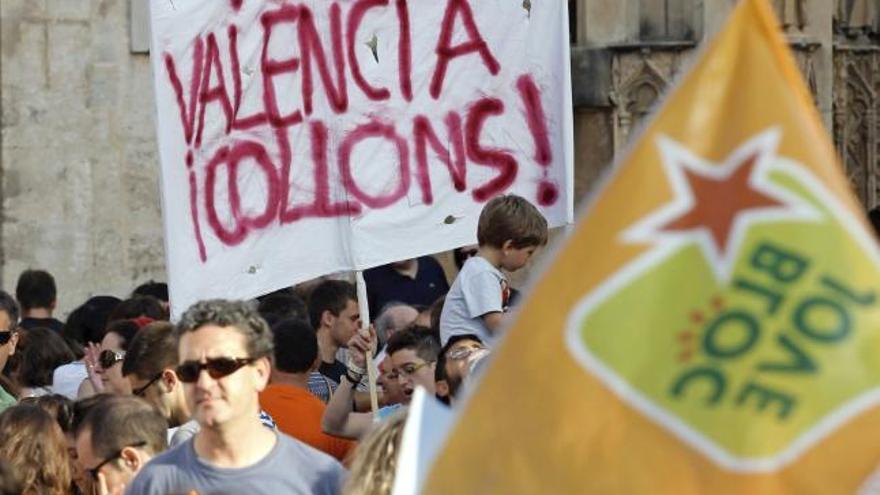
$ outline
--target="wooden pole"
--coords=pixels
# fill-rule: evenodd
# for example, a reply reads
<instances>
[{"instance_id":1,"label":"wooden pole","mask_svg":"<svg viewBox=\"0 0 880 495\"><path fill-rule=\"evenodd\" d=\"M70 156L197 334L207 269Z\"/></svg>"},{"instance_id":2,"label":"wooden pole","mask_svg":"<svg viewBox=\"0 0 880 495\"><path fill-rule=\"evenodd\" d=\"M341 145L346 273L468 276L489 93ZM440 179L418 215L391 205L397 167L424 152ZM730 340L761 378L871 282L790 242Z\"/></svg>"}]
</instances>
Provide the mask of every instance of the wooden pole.
<instances>
[{"instance_id":1,"label":"wooden pole","mask_svg":"<svg viewBox=\"0 0 880 495\"><path fill-rule=\"evenodd\" d=\"M360 316L361 318L361 332L368 334L370 325L370 318L366 286L362 271L358 270L356 273L356 283ZM370 398L372 412L375 416L378 410L377 379L377 374L374 365L374 359L375 349L371 347L370 352L366 359L366 365Z\"/></svg>"}]
</instances>

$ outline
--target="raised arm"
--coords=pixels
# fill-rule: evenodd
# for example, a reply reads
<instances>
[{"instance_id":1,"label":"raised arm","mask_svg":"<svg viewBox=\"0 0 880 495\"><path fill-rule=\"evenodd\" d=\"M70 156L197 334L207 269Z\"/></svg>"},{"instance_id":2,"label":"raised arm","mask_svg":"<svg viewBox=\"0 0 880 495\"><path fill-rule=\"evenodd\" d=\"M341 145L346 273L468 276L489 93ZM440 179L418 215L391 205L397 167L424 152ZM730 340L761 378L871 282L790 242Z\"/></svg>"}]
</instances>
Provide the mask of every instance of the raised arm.
<instances>
[{"instance_id":1,"label":"raised arm","mask_svg":"<svg viewBox=\"0 0 880 495\"><path fill-rule=\"evenodd\" d=\"M353 411L354 389L366 374L366 358L371 347L371 340L375 340L375 331L371 326L369 336L365 336L361 332L357 332L348 343L349 359L348 369L341 379L340 383L328 404L322 418L322 428L324 432L336 436L351 439L360 439L373 428L373 413L359 413Z\"/></svg>"}]
</instances>

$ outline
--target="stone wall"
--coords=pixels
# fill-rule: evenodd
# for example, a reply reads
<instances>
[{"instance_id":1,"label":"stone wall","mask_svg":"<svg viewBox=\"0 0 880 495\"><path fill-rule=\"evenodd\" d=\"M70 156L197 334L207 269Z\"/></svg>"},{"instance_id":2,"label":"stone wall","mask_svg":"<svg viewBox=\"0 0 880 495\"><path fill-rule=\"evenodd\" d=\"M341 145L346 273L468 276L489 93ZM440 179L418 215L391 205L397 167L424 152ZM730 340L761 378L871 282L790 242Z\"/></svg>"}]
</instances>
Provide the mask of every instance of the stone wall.
<instances>
[{"instance_id":1,"label":"stone wall","mask_svg":"<svg viewBox=\"0 0 880 495\"><path fill-rule=\"evenodd\" d=\"M2 233L0 251L3 289L12 291L19 273L27 267L45 268L55 275L59 288L59 307L62 315L96 292L126 296L136 284L151 278L164 279L164 268L151 69L148 56L129 53L129 1L123 0L1 0L2 31L0 64L2 104Z\"/></svg>"}]
</instances>

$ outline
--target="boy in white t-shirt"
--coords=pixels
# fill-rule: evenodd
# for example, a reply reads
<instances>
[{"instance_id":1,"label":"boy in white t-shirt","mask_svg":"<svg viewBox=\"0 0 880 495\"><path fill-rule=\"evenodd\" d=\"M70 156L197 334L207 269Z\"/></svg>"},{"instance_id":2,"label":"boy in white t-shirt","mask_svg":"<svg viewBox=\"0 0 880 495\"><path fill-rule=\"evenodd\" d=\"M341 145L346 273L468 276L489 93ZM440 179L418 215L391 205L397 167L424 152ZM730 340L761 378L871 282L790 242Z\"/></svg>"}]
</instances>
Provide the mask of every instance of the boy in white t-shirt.
<instances>
[{"instance_id":1,"label":"boy in white t-shirt","mask_svg":"<svg viewBox=\"0 0 880 495\"><path fill-rule=\"evenodd\" d=\"M503 323L510 293L509 283L501 269L512 272L525 266L536 249L547 243L548 231L546 219L534 206L522 197L510 194L497 197L488 202L483 209L479 218L477 236L479 247L477 254L466 261L446 297L440 320L441 346L445 344L454 335L474 335L487 345L492 346Z\"/></svg>"}]
</instances>

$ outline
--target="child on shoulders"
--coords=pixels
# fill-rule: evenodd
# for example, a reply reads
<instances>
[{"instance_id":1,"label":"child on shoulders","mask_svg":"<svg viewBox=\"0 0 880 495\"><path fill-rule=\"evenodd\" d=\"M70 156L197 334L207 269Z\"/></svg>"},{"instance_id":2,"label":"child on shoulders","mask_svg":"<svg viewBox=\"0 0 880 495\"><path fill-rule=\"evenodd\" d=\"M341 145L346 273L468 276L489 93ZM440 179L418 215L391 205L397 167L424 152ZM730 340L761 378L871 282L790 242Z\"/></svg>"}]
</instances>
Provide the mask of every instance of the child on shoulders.
<instances>
[{"instance_id":1,"label":"child on shoulders","mask_svg":"<svg viewBox=\"0 0 880 495\"><path fill-rule=\"evenodd\" d=\"M479 247L477 254L466 261L449 291L441 314L440 323L441 345L445 344L453 335L474 335L488 346L492 346L504 321L510 293L509 283L502 269L512 272L525 266L537 248L546 244L548 236L547 222L538 209L522 197L510 194L496 197L488 202L483 209L479 218L477 236Z\"/></svg>"}]
</instances>

